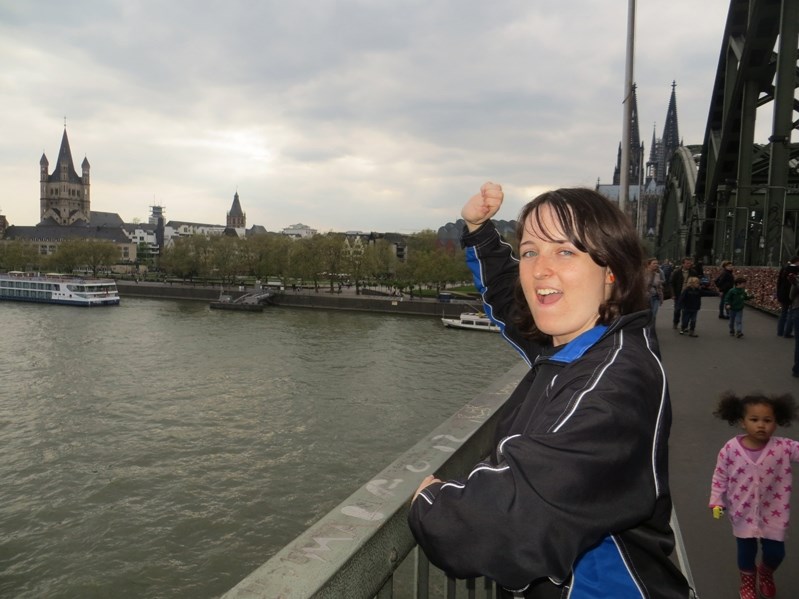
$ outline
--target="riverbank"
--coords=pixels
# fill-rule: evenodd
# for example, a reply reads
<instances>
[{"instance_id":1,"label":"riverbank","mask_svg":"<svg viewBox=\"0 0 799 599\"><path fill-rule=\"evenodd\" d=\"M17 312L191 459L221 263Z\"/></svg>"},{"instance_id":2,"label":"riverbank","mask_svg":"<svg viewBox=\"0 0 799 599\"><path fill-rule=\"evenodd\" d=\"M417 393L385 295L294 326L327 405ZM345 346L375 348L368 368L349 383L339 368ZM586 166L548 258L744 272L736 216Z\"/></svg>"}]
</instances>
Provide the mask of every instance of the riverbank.
<instances>
[{"instance_id":1,"label":"riverbank","mask_svg":"<svg viewBox=\"0 0 799 599\"><path fill-rule=\"evenodd\" d=\"M480 300L466 300L454 299L444 302L433 299L425 299L378 295L357 295L354 289L343 288L339 293L330 293L328 289L316 291L312 290L285 291L276 293L272 301L276 306L298 308L340 310L436 317L458 317L462 312L478 310L481 306ZM219 287L188 284L117 280L117 286L121 297L188 300L209 302L218 300L221 292ZM227 289L223 292L234 299L252 290L231 290Z\"/></svg>"}]
</instances>

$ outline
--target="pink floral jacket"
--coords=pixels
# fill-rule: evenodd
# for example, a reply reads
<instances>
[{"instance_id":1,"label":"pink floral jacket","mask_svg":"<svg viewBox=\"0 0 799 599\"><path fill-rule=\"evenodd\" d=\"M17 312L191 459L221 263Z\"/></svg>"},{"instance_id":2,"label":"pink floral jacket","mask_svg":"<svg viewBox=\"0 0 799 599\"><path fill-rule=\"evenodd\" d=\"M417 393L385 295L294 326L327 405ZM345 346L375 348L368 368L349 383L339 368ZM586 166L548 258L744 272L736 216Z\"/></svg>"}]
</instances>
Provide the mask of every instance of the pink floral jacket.
<instances>
[{"instance_id":1,"label":"pink floral jacket","mask_svg":"<svg viewBox=\"0 0 799 599\"><path fill-rule=\"evenodd\" d=\"M741 445L742 434L726 442L719 453L712 481L709 507L719 505L725 507L732 524L734 536L741 538L764 538L781 541L785 539L789 521L792 481L791 462L799 462L799 442L788 438L772 437L763 449L756 462L752 461L750 455Z\"/></svg>"}]
</instances>

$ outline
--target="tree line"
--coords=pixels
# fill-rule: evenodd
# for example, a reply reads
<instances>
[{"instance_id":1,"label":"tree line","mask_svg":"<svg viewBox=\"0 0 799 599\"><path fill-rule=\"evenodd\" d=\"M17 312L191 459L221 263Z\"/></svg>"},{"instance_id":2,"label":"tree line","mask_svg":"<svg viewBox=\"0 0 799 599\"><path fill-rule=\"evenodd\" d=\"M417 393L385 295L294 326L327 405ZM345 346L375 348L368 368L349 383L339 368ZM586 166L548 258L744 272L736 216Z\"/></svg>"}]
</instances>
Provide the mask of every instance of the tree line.
<instances>
[{"instance_id":1,"label":"tree line","mask_svg":"<svg viewBox=\"0 0 799 599\"><path fill-rule=\"evenodd\" d=\"M439 245L435 232L427 230L406 237L405 260L398 260L392 245L385 238L366 243L362 237L333 233L321 234L295 240L281 234L268 233L245 238L197 235L178 238L158 256L142 250L134 267L167 277L185 280L212 279L231 286L246 278L281 282L288 286L295 284L333 287L338 284L354 284L358 291L363 284L391 285L401 289L440 288L472 279L464 262L463 249ZM0 269L64 273L89 272L95 275L114 271L115 266L122 264L118 247L110 241L74 239L61 242L54 253L46 255L40 253L35 244L22 240L8 241L0 244Z\"/></svg>"}]
</instances>

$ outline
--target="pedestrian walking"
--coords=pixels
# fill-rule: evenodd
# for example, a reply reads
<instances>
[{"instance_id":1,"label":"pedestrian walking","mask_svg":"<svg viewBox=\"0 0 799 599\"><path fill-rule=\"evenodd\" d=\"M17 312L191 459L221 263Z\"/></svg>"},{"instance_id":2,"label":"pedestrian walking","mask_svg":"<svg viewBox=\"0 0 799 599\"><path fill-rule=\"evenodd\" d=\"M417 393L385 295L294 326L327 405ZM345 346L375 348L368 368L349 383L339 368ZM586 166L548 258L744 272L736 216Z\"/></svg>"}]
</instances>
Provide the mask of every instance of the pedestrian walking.
<instances>
[{"instance_id":1,"label":"pedestrian walking","mask_svg":"<svg viewBox=\"0 0 799 599\"><path fill-rule=\"evenodd\" d=\"M719 319L726 319L730 316L727 313L725 305L725 295L734 285L733 262L726 260L721 263L721 271L714 281L714 283L719 293L720 298L719 303Z\"/></svg>"},{"instance_id":2,"label":"pedestrian walking","mask_svg":"<svg viewBox=\"0 0 799 599\"><path fill-rule=\"evenodd\" d=\"M664 299L664 292L663 288L665 280L659 265L658 259L653 257L647 261L646 281L650 306L652 313L652 321L655 322L658 310Z\"/></svg>"},{"instance_id":3,"label":"pedestrian walking","mask_svg":"<svg viewBox=\"0 0 799 599\"><path fill-rule=\"evenodd\" d=\"M752 298L745 289L746 277L737 277L734 281L734 287L728 291L725 297L725 306L729 313L729 334L738 338L743 337L742 324L743 312L745 301Z\"/></svg>"},{"instance_id":4,"label":"pedestrian walking","mask_svg":"<svg viewBox=\"0 0 799 599\"><path fill-rule=\"evenodd\" d=\"M661 268L664 278L664 283L666 283L664 286L664 299L669 299L672 297L672 293L670 285L668 285L669 282L674 269L674 266L670 259L664 259Z\"/></svg>"},{"instance_id":5,"label":"pedestrian walking","mask_svg":"<svg viewBox=\"0 0 799 599\"><path fill-rule=\"evenodd\" d=\"M780 313L777 324L777 336L789 338L793 337L794 333L799 332L793 330L793 322L790 316L790 309L791 301L789 296L791 287L790 275L794 275L799 274L799 256L794 256L778 272L776 284L776 297L781 307Z\"/></svg>"},{"instance_id":6,"label":"pedestrian walking","mask_svg":"<svg viewBox=\"0 0 799 599\"><path fill-rule=\"evenodd\" d=\"M679 327L681 316L681 307L680 300L682 292L689 277L698 275L693 266L693 259L689 257L685 257L682 261L681 267L675 269L672 273L669 281L669 285L672 291L672 296L674 301L673 328L676 329Z\"/></svg>"},{"instance_id":7,"label":"pedestrian walking","mask_svg":"<svg viewBox=\"0 0 799 599\"><path fill-rule=\"evenodd\" d=\"M791 284L791 288L789 294L789 298L791 302L790 307L790 317L792 321L795 339L794 344L794 358L792 370L792 375L799 378L799 276L792 273L788 275Z\"/></svg>"},{"instance_id":8,"label":"pedestrian walking","mask_svg":"<svg viewBox=\"0 0 799 599\"><path fill-rule=\"evenodd\" d=\"M741 599L757 599L757 591L765 599L776 597L776 587L773 574L785 557L785 539L789 521L789 506L792 487L792 475L790 462L799 463L799 441L773 435L778 426L788 426L796 417L796 405L791 394L768 396L753 394L740 397L729 391L722 396L714 415L732 425L739 425L744 432L729 440L720 451L712 478L709 506L717 519L726 513L730 520L737 547ZM761 552L760 564L756 564L759 543Z\"/></svg>"},{"instance_id":9,"label":"pedestrian walking","mask_svg":"<svg viewBox=\"0 0 799 599\"><path fill-rule=\"evenodd\" d=\"M682 292L680 299L681 309L681 321L680 334L687 334L691 337L698 337L695 331L697 316L701 306L701 296L700 281L699 277L693 276L688 278L686 285Z\"/></svg>"}]
</instances>

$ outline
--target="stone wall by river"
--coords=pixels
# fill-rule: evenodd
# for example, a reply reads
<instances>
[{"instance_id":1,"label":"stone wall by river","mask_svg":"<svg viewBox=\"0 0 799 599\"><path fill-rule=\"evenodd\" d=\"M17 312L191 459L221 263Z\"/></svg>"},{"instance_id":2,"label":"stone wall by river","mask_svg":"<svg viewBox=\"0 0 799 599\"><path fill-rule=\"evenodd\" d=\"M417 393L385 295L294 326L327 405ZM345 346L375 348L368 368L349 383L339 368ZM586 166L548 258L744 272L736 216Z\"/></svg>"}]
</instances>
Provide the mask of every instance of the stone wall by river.
<instances>
[{"instance_id":1,"label":"stone wall by river","mask_svg":"<svg viewBox=\"0 0 799 599\"><path fill-rule=\"evenodd\" d=\"M433 299L414 299L377 295L356 295L354 289L344 290L340 293L330 293L328 288L318 292L305 290L300 292L289 290L277 294L274 298L274 303L279 306L305 308L347 310L438 317L456 317L463 312L481 309L481 302L477 300L462 300L454 299L449 302L443 302ZM221 291L219 287L184 284L141 282L118 280L117 285L121 296L147 298L213 301L218 299ZM226 289L224 293L236 298L251 290L240 291Z\"/></svg>"}]
</instances>

